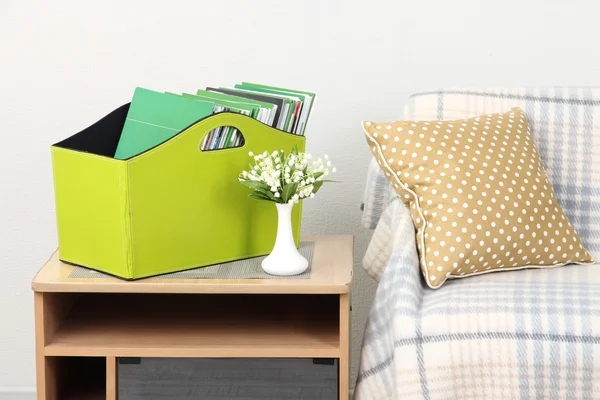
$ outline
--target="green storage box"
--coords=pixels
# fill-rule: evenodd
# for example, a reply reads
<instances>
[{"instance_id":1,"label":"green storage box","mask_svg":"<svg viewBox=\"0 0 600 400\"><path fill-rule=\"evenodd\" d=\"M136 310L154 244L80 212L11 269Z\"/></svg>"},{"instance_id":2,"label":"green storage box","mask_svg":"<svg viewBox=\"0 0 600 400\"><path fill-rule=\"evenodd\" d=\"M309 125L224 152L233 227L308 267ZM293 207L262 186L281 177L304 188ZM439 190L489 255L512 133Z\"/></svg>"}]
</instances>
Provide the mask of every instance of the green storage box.
<instances>
[{"instance_id":1,"label":"green storage box","mask_svg":"<svg viewBox=\"0 0 600 400\"><path fill-rule=\"evenodd\" d=\"M127 279L135 279L250 257L268 254L274 244L277 226L277 216L274 203L248 199L250 190L238 182L238 175L250 163L249 150L255 153L283 149L287 152L295 146L304 152L306 138L272 128L249 117L233 113L219 113L200 120L161 144L129 159L119 160L113 157L129 107L127 103L84 130L52 146L59 245L59 256L62 261L94 269ZM243 134L245 142L242 147L205 151L200 148L204 138L211 130L220 126L233 126ZM300 244L301 204L297 204L292 215L296 243Z\"/></svg>"}]
</instances>

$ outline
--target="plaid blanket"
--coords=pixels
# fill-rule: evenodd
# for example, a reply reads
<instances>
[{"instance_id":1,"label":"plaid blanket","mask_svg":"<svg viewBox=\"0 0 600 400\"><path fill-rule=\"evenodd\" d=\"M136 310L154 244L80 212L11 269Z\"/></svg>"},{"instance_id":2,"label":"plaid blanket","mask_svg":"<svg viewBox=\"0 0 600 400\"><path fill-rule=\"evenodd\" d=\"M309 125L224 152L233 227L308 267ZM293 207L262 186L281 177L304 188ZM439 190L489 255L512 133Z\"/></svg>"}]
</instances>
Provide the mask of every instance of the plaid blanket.
<instances>
[{"instance_id":1,"label":"plaid blanket","mask_svg":"<svg viewBox=\"0 0 600 400\"><path fill-rule=\"evenodd\" d=\"M355 394L355 400L386 399L554 399L572 398L593 399L600 398L600 301L600 266L568 266L556 269L503 272L452 281L436 291L429 290L422 281L410 215L375 164L370 166L363 218L365 226L376 229L363 262L368 273L380 282L366 327ZM437 91L412 95L404 114L407 119L457 119L484 113L499 112L518 106L525 110L547 171L561 204L589 250L600 260L600 133L600 90L585 88L556 88L550 89L464 89Z\"/></svg>"}]
</instances>

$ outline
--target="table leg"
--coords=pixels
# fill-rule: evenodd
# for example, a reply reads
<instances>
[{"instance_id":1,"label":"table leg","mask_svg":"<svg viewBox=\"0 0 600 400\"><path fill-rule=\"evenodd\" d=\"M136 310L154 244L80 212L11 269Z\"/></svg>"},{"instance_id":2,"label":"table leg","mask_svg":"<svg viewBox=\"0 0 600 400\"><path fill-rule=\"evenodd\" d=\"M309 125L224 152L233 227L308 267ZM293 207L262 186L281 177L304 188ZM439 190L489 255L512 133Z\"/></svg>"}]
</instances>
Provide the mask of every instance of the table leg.
<instances>
[{"instance_id":1,"label":"table leg","mask_svg":"<svg viewBox=\"0 0 600 400\"><path fill-rule=\"evenodd\" d=\"M44 328L44 298L43 293L36 292L34 295L35 319L35 331L36 353L36 372L37 400L53 400L52 397L55 397L56 390L50 387L56 379L52 379L51 374L53 369L51 363L47 363L44 354L45 341Z\"/></svg>"},{"instance_id":2,"label":"table leg","mask_svg":"<svg viewBox=\"0 0 600 400\"><path fill-rule=\"evenodd\" d=\"M34 292L35 324L36 362L36 387L38 400L57 400L59 396L59 359L55 357L45 357L45 347L54 333L64 318L71 308L75 295L50 293Z\"/></svg>"},{"instance_id":3,"label":"table leg","mask_svg":"<svg viewBox=\"0 0 600 400\"><path fill-rule=\"evenodd\" d=\"M118 400L118 358L110 356L106 358L106 400Z\"/></svg>"},{"instance_id":4,"label":"table leg","mask_svg":"<svg viewBox=\"0 0 600 400\"><path fill-rule=\"evenodd\" d=\"M349 294L340 294L340 301L339 329L340 333L340 356L338 365L339 371L339 400L349 400L349 354L350 356L349 347Z\"/></svg>"}]
</instances>

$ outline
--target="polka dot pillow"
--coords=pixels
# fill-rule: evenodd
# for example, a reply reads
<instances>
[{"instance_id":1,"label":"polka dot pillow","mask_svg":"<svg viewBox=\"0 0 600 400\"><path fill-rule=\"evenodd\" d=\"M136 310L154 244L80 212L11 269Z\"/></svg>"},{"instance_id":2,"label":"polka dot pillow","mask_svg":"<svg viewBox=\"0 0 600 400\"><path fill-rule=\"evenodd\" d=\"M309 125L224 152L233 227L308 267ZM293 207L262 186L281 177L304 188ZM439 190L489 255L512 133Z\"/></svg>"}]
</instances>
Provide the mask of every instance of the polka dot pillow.
<instances>
[{"instance_id":1,"label":"polka dot pillow","mask_svg":"<svg viewBox=\"0 0 600 400\"><path fill-rule=\"evenodd\" d=\"M363 122L363 127L372 151L388 179L410 210L415 227L421 268L427 283L431 288L438 288L449 278L459 278L490 272L515 269L553 267L574 263L594 263L560 206L540 160L523 111L517 107L505 113L485 115L464 120L448 121L400 121L388 123Z\"/></svg>"}]
</instances>

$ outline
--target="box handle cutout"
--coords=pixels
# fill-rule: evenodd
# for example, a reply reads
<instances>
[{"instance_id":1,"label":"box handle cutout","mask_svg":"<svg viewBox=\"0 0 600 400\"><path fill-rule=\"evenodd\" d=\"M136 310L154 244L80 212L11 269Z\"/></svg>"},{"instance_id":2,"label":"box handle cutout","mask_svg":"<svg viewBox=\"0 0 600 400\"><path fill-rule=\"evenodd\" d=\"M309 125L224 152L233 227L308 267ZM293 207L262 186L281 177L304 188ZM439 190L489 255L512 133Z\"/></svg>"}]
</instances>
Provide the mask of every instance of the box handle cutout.
<instances>
[{"instance_id":1,"label":"box handle cutout","mask_svg":"<svg viewBox=\"0 0 600 400\"><path fill-rule=\"evenodd\" d=\"M245 139L239 128L227 125L225 126L219 126L213 129L206 134L200 143L200 151L215 151L241 147L245 145Z\"/></svg>"}]
</instances>

